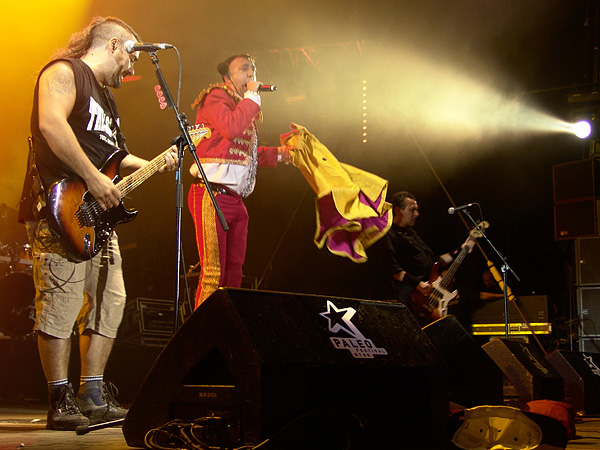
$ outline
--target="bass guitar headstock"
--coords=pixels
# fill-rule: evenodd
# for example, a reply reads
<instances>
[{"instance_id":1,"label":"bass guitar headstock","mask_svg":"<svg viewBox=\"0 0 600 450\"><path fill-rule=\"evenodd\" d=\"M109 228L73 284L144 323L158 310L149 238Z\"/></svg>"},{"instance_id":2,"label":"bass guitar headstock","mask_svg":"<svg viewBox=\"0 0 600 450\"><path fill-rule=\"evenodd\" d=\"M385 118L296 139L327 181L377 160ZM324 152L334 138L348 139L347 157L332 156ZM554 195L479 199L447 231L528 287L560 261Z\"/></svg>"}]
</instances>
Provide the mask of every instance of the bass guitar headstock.
<instances>
[{"instance_id":1,"label":"bass guitar headstock","mask_svg":"<svg viewBox=\"0 0 600 450\"><path fill-rule=\"evenodd\" d=\"M469 232L470 238L472 239L476 239L482 237L485 229L489 228L490 224L486 221L482 221L476 226L478 227L473 227Z\"/></svg>"},{"instance_id":2,"label":"bass guitar headstock","mask_svg":"<svg viewBox=\"0 0 600 450\"><path fill-rule=\"evenodd\" d=\"M196 146L203 139L207 139L211 137L211 130L202 124L197 124L199 125L189 126L187 128L193 143Z\"/></svg>"}]
</instances>

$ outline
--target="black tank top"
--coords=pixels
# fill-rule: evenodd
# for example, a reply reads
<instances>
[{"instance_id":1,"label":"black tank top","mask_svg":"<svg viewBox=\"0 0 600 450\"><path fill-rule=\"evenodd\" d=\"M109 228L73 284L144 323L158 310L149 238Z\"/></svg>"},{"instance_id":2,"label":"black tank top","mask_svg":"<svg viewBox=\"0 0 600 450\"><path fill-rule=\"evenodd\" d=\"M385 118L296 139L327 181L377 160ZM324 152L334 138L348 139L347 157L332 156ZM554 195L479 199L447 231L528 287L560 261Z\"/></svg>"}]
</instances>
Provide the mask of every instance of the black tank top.
<instances>
[{"instance_id":1,"label":"black tank top","mask_svg":"<svg viewBox=\"0 0 600 450\"><path fill-rule=\"evenodd\" d=\"M76 91L76 100L68 121L77 139L83 150L95 166L100 168L110 154L116 150L118 145L117 138L119 131L119 120L118 111L114 97L110 89L102 87L97 81L90 67L80 59L64 59L73 67ZM62 179L77 176L74 172L56 156L47 143L39 128L38 104L39 76L35 87L33 109L31 119L31 129L35 158L35 162L44 186L47 191L53 183ZM44 67L40 74L55 62L53 61Z\"/></svg>"}]
</instances>

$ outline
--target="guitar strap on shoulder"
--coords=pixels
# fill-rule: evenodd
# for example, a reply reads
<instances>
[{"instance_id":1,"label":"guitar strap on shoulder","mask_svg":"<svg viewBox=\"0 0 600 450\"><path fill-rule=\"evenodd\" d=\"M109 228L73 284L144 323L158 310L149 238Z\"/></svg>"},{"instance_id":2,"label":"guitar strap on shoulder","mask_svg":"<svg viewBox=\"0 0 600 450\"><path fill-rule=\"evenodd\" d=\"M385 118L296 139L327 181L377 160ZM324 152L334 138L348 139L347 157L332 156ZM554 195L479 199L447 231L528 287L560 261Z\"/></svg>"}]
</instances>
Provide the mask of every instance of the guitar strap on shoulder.
<instances>
[{"instance_id":1,"label":"guitar strap on shoulder","mask_svg":"<svg viewBox=\"0 0 600 450\"><path fill-rule=\"evenodd\" d=\"M103 93L108 106L110 110L112 120L116 128L117 132L117 144L118 148L129 152L125 143L126 139L120 128L118 121L116 119L116 115L113 109L112 102L107 92L108 88L104 88Z\"/></svg>"},{"instance_id":2,"label":"guitar strap on shoulder","mask_svg":"<svg viewBox=\"0 0 600 450\"><path fill-rule=\"evenodd\" d=\"M27 170L20 203L19 216L19 222L23 223L26 221L37 221L46 217L46 192L43 186L35 161L35 154L33 148L33 140L30 135L28 138L29 154L28 152Z\"/></svg>"}]
</instances>

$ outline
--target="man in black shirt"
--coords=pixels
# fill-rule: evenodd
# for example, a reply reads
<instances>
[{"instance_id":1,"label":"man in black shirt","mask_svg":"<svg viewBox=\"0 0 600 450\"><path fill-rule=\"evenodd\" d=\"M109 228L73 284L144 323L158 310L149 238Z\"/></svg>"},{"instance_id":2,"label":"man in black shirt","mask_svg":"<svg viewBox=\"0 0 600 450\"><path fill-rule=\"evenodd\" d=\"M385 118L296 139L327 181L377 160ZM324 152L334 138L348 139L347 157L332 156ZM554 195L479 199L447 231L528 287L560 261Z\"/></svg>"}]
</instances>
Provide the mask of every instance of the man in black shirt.
<instances>
[{"instance_id":1,"label":"man in black shirt","mask_svg":"<svg viewBox=\"0 0 600 450\"><path fill-rule=\"evenodd\" d=\"M73 35L67 47L58 51L40 72L34 92L34 100L31 120L32 150L19 216L26 226L32 248L36 311L35 329L42 367L47 380L50 406L47 422L47 429L74 430L77 426L123 418L127 412L113 398L111 385L104 382L104 370L123 315L126 296L117 235L112 231L99 251L83 261L74 260L65 249L65 235L52 228L49 211L72 201L66 188L52 205L47 194L55 182L64 179L81 180L93 198L95 211L105 211L120 206L121 193L109 176L99 170L103 163L118 150L123 156L118 164L120 170L134 170L145 166L148 162L127 152L119 126L120 119L114 98L109 88L120 88L123 78L134 73L133 66L138 57L138 53L128 53L124 46L127 40L140 41L139 37L131 27L119 19L99 16L85 29ZM76 398L68 379L71 342L74 327L78 328L81 366L78 394ZM176 166L176 150L173 146L164 156L164 164L157 171L173 170ZM65 217L77 227L74 214Z\"/></svg>"},{"instance_id":2,"label":"man in black shirt","mask_svg":"<svg viewBox=\"0 0 600 450\"><path fill-rule=\"evenodd\" d=\"M458 249L451 253L447 253L440 256L436 255L420 237L413 228L419 215L419 208L415 196L408 192L402 191L393 194L391 201L393 208L393 223L386 236L386 240L390 261L389 261L395 293L398 301L407 305L416 313L411 302L411 295L414 291L418 291L426 298L432 293L433 289L429 279L434 264L439 261L443 265L449 264L465 245L471 251L474 241L469 238ZM429 318L423 318L420 314L415 314L422 323L427 322Z\"/></svg>"}]
</instances>

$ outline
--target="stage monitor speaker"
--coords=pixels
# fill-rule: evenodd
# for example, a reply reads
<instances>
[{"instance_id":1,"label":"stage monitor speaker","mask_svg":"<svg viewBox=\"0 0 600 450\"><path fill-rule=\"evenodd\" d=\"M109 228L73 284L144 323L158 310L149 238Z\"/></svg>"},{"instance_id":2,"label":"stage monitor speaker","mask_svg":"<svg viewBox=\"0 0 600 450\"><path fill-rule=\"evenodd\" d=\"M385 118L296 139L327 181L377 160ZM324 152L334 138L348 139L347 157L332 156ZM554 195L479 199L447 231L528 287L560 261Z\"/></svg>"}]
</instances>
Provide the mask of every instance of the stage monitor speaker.
<instances>
[{"instance_id":1,"label":"stage monitor speaker","mask_svg":"<svg viewBox=\"0 0 600 450\"><path fill-rule=\"evenodd\" d=\"M227 424L227 439L235 445L255 445L277 434L276 440L289 440L278 447L289 449L326 448L327 443L314 435L320 421L309 419L316 413L343 411L349 417L361 420L362 428L357 441L365 440L364 449L386 448L402 443L445 442L448 410L448 391L443 360L405 306L393 303L238 289L218 289L185 322L162 351L138 392L123 425L124 436L129 446L143 446L145 433L175 419L190 421L201 418L217 416Z\"/></svg>"},{"instance_id":2,"label":"stage monitor speaker","mask_svg":"<svg viewBox=\"0 0 600 450\"><path fill-rule=\"evenodd\" d=\"M503 381L502 372L482 348L453 315L448 315L424 327L423 330L441 355L449 369L448 377L450 400L465 407L472 407L482 405L503 405Z\"/></svg>"},{"instance_id":3,"label":"stage monitor speaker","mask_svg":"<svg viewBox=\"0 0 600 450\"><path fill-rule=\"evenodd\" d=\"M564 397L563 379L535 345L519 341L496 338L481 346L494 361L502 371L506 378L514 387L515 391L514 396L521 408L529 401L545 399L550 400L563 401Z\"/></svg>"},{"instance_id":4,"label":"stage monitor speaker","mask_svg":"<svg viewBox=\"0 0 600 450\"><path fill-rule=\"evenodd\" d=\"M599 192L599 167L595 158L582 160L553 166L554 201L555 235L555 240L570 239L585 236L598 236L597 209L598 205L597 196Z\"/></svg>"},{"instance_id":5,"label":"stage monitor speaker","mask_svg":"<svg viewBox=\"0 0 600 450\"><path fill-rule=\"evenodd\" d=\"M578 310L579 312L579 330L580 336L600 336L600 287L581 287L576 289Z\"/></svg>"},{"instance_id":6,"label":"stage monitor speaker","mask_svg":"<svg viewBox=\"0 0 600 450\"><path fill-rule=\"evenodd\" d=\"M547 359L563 378L564 382L565 399L569 403L571 401L576 412L586 415L596 414L600 414L600 368L595 363L590 354L563 350L557 350L548 355Z\"/></svg>"}]
</instances>

